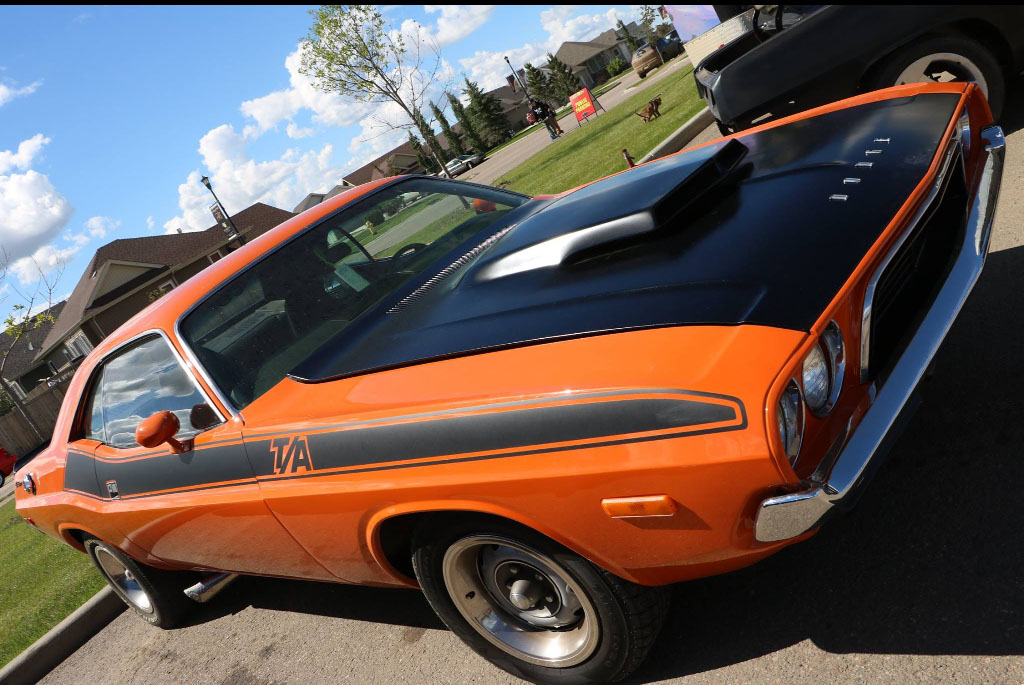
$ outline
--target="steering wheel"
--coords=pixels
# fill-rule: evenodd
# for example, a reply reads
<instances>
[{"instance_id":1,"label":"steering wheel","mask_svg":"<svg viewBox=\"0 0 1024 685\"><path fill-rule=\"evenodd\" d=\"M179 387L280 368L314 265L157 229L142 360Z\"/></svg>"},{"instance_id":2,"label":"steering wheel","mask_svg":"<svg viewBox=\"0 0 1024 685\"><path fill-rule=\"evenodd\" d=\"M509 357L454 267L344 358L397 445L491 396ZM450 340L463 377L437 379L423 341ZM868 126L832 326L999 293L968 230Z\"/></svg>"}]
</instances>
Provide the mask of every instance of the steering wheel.
<instances>
[{"instance_id":1,"label":"steering wheel","mask_svg":"<svg viewBox=\"0 0 1024 685\"><path fill-rule=\"evenodd\" d=\"M410 243L399 249L391 258L391 271L399 271L399 263L403 260L413 255L422 248L428 247L423 243Z\"/></svg>"}]
</instances>

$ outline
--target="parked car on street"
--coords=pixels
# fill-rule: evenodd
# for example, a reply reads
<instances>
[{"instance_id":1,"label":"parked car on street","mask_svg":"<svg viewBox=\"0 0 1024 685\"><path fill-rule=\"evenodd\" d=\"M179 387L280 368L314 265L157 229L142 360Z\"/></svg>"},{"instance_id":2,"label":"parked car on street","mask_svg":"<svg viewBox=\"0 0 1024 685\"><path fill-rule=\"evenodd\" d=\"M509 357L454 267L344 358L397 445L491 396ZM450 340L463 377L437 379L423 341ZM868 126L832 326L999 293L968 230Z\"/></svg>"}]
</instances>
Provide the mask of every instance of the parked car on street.
<instances>
[{"instance_id":1,"label":"parked car on street","mask_svg":"<svg viewBox=\"0 0 1024 685\"><path fill-rule=\"evenodd\" d=\"M668 609L668 585L744 567L811 536L835 512L849 507L877 468L914 403L917 386L983 268L1001 178L1004 141L978 85L948 83L911 85L861 95L645 164L568 192L534 198L493 187L423 176L379 179L326 200L228 255L162 297L95 347L68 386L50 446L16 473L17 511L33 526L91 556L115 592L148 623L167 628L184 617L192 598L206 599L239 574L421 589L440 618L471 648L508 672L535 682L592 683L619 680L643 663ZM352 233L385 203L410 192L423 195L358 241Z\"/></svg>"},{"instance_id":2,"label":"parked car on street","mask_svg":"<svg viewBox=\"0 0 1024 685\"><path fill-rule=\"evenodd\" d=\"M1006 92L1006 79L1024 69L1024 8L1018 5L800 5L756 6L752 29L693 66L697 89L725 134L859 93L902 84L955 81L976 83L986 95L995 118L999 119Z\"/></svg>"},{"instance_id":3,"label":"parked car on street","mask_svg":"<svg viewBox=\"0 0 1024 685\"><path fill-rule=\"evenodd\" d=\"M451 176L456 176L467 171L480 163L486 159L486 155L481 153L458 156L449 161L446 165L446 169Z\"/></svg>"},{"instance_id":4,"label":"parked car on street","mask_svg":"<svg viewBox=\"0 0 1024 685\"><path fill-rule=\"evenodd\" d=\"M6 477L11 475L16 463L17 458L9 453L2 447L0 447L0 487L4 484Z\"/></svg>"}]
</instances>

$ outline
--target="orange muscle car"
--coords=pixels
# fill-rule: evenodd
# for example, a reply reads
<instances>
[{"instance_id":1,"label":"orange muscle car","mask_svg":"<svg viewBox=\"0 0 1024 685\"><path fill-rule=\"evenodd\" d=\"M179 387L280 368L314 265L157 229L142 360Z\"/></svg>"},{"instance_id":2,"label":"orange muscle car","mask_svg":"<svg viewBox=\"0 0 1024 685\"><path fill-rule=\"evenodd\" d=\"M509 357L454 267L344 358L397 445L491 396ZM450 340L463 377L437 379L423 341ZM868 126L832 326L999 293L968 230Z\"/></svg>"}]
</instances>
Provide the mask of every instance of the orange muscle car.
<instances>
[{"instance_id":1,"label":"orange muscle car","mask_svg":"<svg viewBox=\"0 0 1024 685\"><path fill-rule=\"evenodd\" d=\"M983 268L1002 169L1004 141L977 86L949 83L905 86L858 96L654 161L557 196L528 197L496 188L427 177L388 178L353 189L305 212L230 254L147 308L96 347L73 377L50 446L17 473L17 509L32 525L90 555L120 597L151 624L172 626L193 598L206 599L239 573L421 589L442 619L468 645L503 669L535 681L586 683L621 679L643 661L664 616L667 585L746 566L812 534L833 511L848 506L879 461L934 354Z\"/></svg>"}]
</instances>

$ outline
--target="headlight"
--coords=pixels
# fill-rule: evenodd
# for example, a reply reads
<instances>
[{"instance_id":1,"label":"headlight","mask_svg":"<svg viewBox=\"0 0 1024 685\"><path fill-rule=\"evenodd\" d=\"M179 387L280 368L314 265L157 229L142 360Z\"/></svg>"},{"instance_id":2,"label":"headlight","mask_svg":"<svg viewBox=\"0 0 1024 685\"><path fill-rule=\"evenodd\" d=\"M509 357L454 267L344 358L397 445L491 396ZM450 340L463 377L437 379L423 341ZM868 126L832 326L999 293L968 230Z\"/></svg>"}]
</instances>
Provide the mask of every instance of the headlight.
<instances>
[{"instance_id":1,"label":"headlight","mask_svg":"<svg viewBox=\"0 0 1024 685\"><path fill-rule=\"evenodd\" d=\"M795 381L791 380L779 400L778 415L778 424L781 440L790 464L795 465L800 449L803 435L804 421L804 409L800 391Z\"/></svg>"},{"instance_id":2,"label":"headlight","mask_svg":"<svg viewBox=\"0 0 1024 685\"><path fill-rule=\"evenodd\" d=\"M811 412L820 417L827 415L835 405L840 394L845 373L845 351L842 334L835 321L829 323L817 344L812 349L804 360L802 368L802 384L804 397Z\"/></svg>"}]
</instances>

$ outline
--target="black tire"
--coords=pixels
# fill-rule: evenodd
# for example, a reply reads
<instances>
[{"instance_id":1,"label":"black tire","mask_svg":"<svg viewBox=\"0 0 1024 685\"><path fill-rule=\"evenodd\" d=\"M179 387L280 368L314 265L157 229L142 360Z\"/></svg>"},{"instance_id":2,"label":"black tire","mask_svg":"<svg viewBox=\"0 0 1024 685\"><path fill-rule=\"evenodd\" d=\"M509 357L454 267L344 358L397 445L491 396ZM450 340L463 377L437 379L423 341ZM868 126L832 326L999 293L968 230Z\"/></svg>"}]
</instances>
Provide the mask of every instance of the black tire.
<instances>
[{"instance_id":1,"label":"black tire","mask_svg":"<svg viewBox=\"0 0 1024 685\"><path fill-rule=\"evenodd\" d=\"M4 474L0 473L0 487L2 487L3 486L5 482L5 478Z\"/></svg>"},{"instance_id":2,"label":"black tire","mask_svg":"<svg viewBox=\"0 0 1024 685\"><path fill-rule=\"evenodd\" d=\"M644 79L646 76L646 72L639 72L638 75L640 79Z\"/></svg>"},{"instance_id":3,"label":"black tire","mask_svg":"<svg viewBox=\"0 0 1024 685\"><path fill-rule=\"evenodd\" d=\"M671 593L671 587L645 587L624 580L594 565L565 547L531 530L497 518L481 517L461 520L454 525L441 526L435 521L426 520L413 534L413 569L427 600L441 619L460 639L493 664L514 675L533 682L572 685L615 682L624 678L641 665L654 643L666 615ZM594 617L596 643L583 661L562 667L543 666L516 656L512 647L498 647L474 627L456 606L445 582L445 557L450 548L456 550L468 540L499 538L539 553L561 568L585 594L587 605ZM526 627L525 623L509 614L493 597L481 592L489 607L511 624ZM565 632L564 628L532 629L523 632L545 635ZM588 619L591 613L582 611Z\"/></svg>"},{"instance_id":4,"label":"black tire","mask_svg":"<svg viewBox=\"0 0 1024 685\"><path fill-rule=\"evenodd\" d=\"M1005 99L1005 77L1004 72L998 61L988 49L972 39L954 34L932 36L916 41L900 49L882 60L865 79L864 91L876 90L897 85L899 75L915 61L928 55L940 53L950 53L964 57L971 62L979 69L987 84L989 106L995 119L999 119Z\"/></svg>"},{"instance_id":5,"label":"black tire","mask_svg":"<svg viewBox=\"0 0 1024 685\"><path fill-rule=\"evenodd\" d=\"M165 629L175 627L196 604L183 594L185 589L199 580L198 574L186 572L175 572L158 569L138 563L113 546L92 537L84 542L85 549L103 577L119 597L144 620L152 625ZM128 593L114 578L109 568L111 556L129 574L127 578L137 586L130 597ZM148 608L137 592L144 593Z\"/></svg>"}]
</instances>

